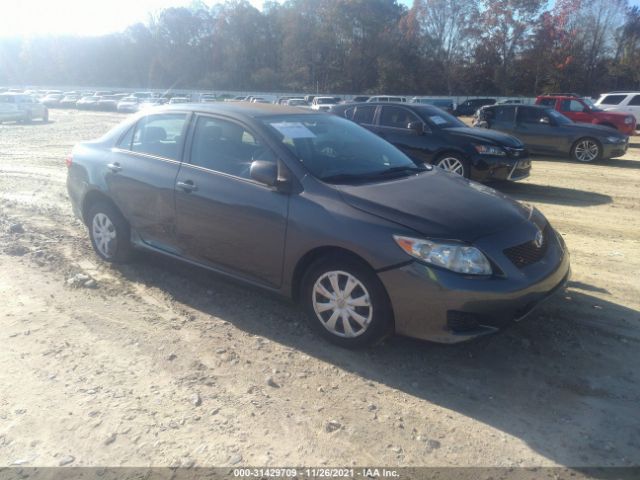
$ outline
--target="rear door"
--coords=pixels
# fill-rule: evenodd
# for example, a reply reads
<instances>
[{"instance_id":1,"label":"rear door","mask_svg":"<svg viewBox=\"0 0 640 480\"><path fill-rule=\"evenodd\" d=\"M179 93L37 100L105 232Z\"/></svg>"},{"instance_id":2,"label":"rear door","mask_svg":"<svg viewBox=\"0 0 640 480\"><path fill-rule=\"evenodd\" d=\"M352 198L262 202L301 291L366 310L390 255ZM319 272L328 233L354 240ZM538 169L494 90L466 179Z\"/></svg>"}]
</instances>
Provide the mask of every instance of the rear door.
<instances>
[{"instance_id":1,"label":"rear door","mask_svg":"<svg viewBox=\"0 0 640 480\"><path fill-rule=\"evenodd\" d=\"M513 134L515 130L515 123L516 107L512 105L492 107L490 108L493 113L493 117L490 122L491 129L501 131L509 134Z\"/></svg>"},{"instance_id":2,"label":"rear door","mask_svg":"<svg viewBox=\"0 0 640 480\"><path fill-rule=\"evenodd\" d=\"M630 113L634 115L636 121L640 123L640 94L632 95L629 100L625 109Z\"/></svg>"},{"instance_id":3,"label":"rear door","mask_svg":"<svg viewBox=\"0 0 640 480\"><path fill-rule=\"evenodd\" d=\"M111 151L105 171L105 181L112 198L143 241L153 246L173 253L177 252L175 245L175 212L174 191L175 181L180 165L188 116L186 113L152 114L142 118L121 138L116 147Z\"/></svg>"},{"instance_id":4,"label":"rear door","mask_svg":"<svg viewBox=\"0 0 640 480\"><path fill-rule=\"evenodd\" d=\"M195 127L190 135L189 162L183 164L176 180L176 194L177 237L185 256L223 271L241 276L248 280L274 287L280 286L282 281L282 269L289 200L289 195L252 180L250 176L250 167L253 160L277 162L276 156L255 133L241 123L206 115L197 116Z\"/></svg>"}]
</instances>

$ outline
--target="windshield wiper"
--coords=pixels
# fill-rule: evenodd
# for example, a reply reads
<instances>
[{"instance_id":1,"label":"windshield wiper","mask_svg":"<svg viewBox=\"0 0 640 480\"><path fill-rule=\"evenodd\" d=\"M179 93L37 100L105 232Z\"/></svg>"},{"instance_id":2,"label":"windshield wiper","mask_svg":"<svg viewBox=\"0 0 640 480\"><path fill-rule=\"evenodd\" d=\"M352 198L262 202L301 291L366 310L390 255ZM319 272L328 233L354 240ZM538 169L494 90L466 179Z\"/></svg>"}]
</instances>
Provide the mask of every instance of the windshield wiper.
<instances>
[{"instance_id":1,"label":"windshield wiper","mask_svg":"<svg viewBox=\"0 0 640 480\"><path fill-rule=\"evenodd\" d=\"M428 169L415 166L400 166L396 167L392 167L385 170L367 173L354 174L346 173L331 175L326 177L322 177L322 181L330 183L335 183L353 181L367 181L372 179L383 178L389 176L393 176L398 174L407 173L411 174L425 171Z\"/></svg>"}]
</instances>

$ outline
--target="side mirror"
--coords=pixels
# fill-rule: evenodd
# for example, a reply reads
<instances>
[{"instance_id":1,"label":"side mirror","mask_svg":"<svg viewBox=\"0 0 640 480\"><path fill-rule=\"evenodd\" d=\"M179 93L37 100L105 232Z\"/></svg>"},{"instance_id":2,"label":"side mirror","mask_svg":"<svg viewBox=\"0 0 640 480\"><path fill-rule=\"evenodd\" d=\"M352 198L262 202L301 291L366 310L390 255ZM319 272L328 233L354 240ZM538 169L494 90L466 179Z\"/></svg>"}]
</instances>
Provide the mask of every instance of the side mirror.
<instances>
[{"instance_id":1,"label":"side mirror","mask_svg":"<svg viewBox=\"0 0 640 480\"><path fill-rule=\"evenodd\" d=\"M277 163L273 162L259 160L252 162L250 169L250 175L252 179L260 183L270 186L276 186L278 182L278 168Z\"/></svg>"},{"instance_id":2,"label":"side mirror","mask_svg":"<svg viewBox=\"0 0 640 480\"><path fill-rule=\"evenodd\" d=\"M425 127L423 123L421 122L409 122L406 128L414 132L419 135L421 135L425 133Z\"/></svg>"}]
</instances>

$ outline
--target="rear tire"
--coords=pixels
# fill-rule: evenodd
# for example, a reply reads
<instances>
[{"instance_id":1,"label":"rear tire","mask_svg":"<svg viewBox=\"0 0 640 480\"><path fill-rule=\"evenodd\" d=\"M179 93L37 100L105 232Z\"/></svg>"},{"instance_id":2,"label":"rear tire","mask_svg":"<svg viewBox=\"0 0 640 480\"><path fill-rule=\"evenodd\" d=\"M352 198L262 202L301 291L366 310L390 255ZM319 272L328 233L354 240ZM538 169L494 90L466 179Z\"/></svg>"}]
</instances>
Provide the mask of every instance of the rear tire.
<instances>
[{"instance_id":1,"label":"rear tire","mask_svg":"<svg viewBox=\"0 0 640 480\"><path fill-rule=\"evenodd\" d=\"M133 248L130 240L131 232L129 224L116 207L107 202L100 201L90 206L87 217L87 223L89 230L89 234L93 248L100 258L111 263L125 263L130 260L133 252Z\"/></svg>"},{"instance_id":2,"label":"rear tire","mask_svg":"<svg viewBox=\"0 0 640 480\"><path fill-rule=\"evenodd\" d=\"M602 158L602 148L599 142L593 138L585 137L576 141L572 147L571 152L571 156L573 159L582 163L592 163L598 161Z\"/></svg>"},{"instance_id":3,"label":"rear tire","mask_svg":"<svg viewBox=\"0 0 640 480\"><path fill-rule=\"evenodd\" d=\"M330 342L345 348L359 348L369 346L377 343L393 332L393 315L391 305L384 287L374 271L364 263L346 255L332 255L319 259L310 266L302 279L301 294L301 301L312 329Z\"/></svg>"}]
</instances>

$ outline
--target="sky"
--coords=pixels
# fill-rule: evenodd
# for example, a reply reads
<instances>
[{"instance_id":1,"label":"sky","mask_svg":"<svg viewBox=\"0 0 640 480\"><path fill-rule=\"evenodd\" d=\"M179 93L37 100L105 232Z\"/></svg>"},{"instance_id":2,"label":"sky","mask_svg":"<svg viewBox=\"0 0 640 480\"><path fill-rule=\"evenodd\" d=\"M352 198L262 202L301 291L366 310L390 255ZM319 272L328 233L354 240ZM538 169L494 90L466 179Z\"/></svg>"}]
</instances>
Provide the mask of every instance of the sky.
<instances>
[{"instance_id":1,"label":"sky","mask_svg":"<svg viewBox=\"0 0 640 480\"><path fill-rule=\"evenodd\" d=\"M146 21L149 12L153 12L169 7L189 6L192 0L106 0L36 0L0 0L0 37L30 36L48 34L99 35L123 30L133 23ZM261 9L263 0L250 0L254 6ZM216 4L218 0L203 0L208 5ZM409 4L412 0L401 0L401 3Z\"/></svg>"},{"instance_id":2,"label":"sky","mask_svg":"<svg viewBox=\"0 0 640 480\"><path fill-rule=\"evenodd\" d=\"M36 0L0 0L0 37L30 36L52 34L64 34L89 36L121 31L131 24L146 21L149 13L173 6L189 6L192 0L106 0ZM257 8L261 8L263 0L250 0ZM206 4L211 5L222 0L203 0ZM413 0L399 0L406 5L411 5ZM640 5L640 0L630 0L631 5Z\"/></svg>"}]
</instances>

